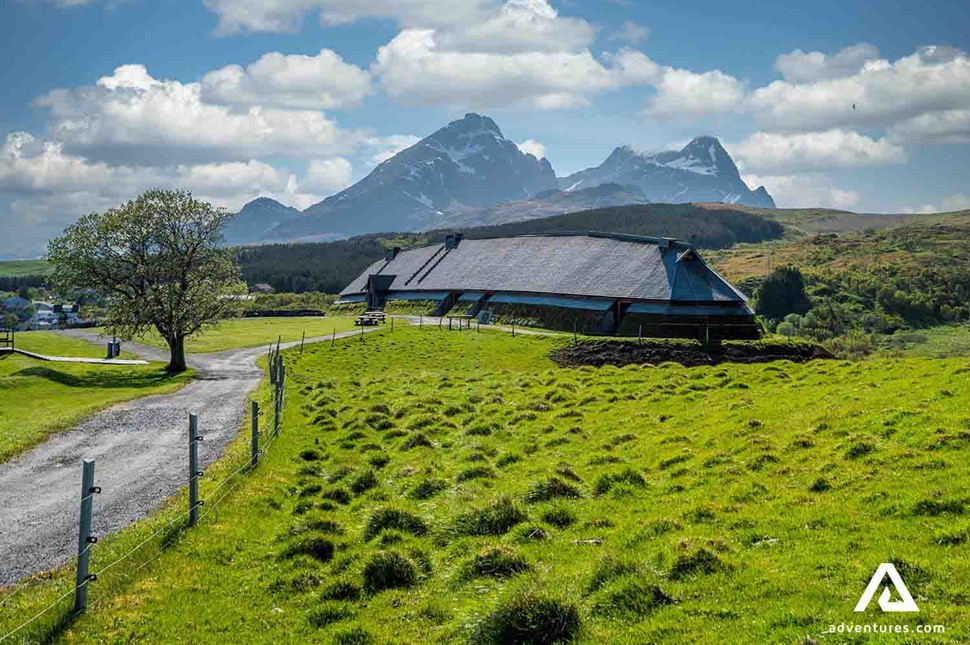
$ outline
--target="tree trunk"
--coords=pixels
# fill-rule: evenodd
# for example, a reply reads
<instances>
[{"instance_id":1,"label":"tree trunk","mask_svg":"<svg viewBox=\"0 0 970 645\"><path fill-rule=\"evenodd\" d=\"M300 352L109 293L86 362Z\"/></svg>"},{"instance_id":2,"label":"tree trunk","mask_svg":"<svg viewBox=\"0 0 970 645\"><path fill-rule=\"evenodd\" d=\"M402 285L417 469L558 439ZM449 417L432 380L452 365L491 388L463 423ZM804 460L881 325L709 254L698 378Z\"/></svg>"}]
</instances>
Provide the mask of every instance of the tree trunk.
<instances>
[{"instance_id":1,"label":"tree trunk","mask_svg":"<svg viewBox=\"0 0 970 645\"><path fill-rule=\"evenodd\" d=\"M169 373L178 373L183 372L187 369L185 357L184 342L184 336L180 334L166 340L170 349L170 362L166 368Z\"/></svg>"}]
</instances>

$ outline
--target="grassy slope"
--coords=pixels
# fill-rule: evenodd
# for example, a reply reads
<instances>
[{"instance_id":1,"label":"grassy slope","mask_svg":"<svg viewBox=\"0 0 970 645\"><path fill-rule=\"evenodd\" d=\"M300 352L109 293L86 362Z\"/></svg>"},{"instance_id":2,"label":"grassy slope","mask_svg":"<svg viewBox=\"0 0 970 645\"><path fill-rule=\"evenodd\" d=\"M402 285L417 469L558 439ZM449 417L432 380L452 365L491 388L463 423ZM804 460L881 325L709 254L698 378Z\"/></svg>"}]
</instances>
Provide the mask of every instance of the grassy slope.
<instances>
[{"instance_id":1,"label":"grassy slope","mask_svg":"<svg viewBox=\"0 0 970 645\"><path fill-rule=\"evenodd\" d=\"M219 513L130 579L99 580L91 595L102 603L68 630L73 643L127 640L214 642L323 641L361 625L381 642L466 642L487 615L518 591L531 588L579 608L583 642L794 642L838 622L879 620L879 613L853 614L852 609L878 562L895 561L921 606L920 615L895 615L890 623L942 622L957 641L970 629L967 605L970 559L960 545L970 540L970 501L953 485L970 475L964 453L970 433L967 396L970 365L966 360L876 360L858 363L827 362L686 369L676 366L559 370L544 356L556 340L410 328L376 337L312 347L301 357L286 355L293 376L285 431L262 466ZM415 564L418 579L412 588L365 594L358 600L321 600L322 592L338 581L359 589L364 566L380 550L394 550ZM463 535L458 516L494 501L506 494L527 517L505 533L481 537ZM506 580L468 573L473 555L502 544L527 562L528 570ZM393 530L365 541L365 524L381 508L405 509L428 527L426 536ZM24 593L0 621L1 632L70 582L69 571ZM583 497L530 503L529 492L553 476L569 482ZM283 553L310 536L337 543L332 562ZM94 570L150 529L151 521L99 545ZM645 486L617 482L603 495L594 494L608 478L629 468L644 477ZM439 480L444 489L424 501L412 498L419 482ZM654 607L653 583L678 603ZM372 467L375 487L350 493ZM342 488L352 500L344 506L324 496ZM432 446L405 448L420 433ZM330 535L319 519L338 523ZM245 451L244 437L229 452Z\"/></svg>"},{"instance_id":2,"label":"grassy slope","mask_svg":"<svg viewBox=\"0 0 970 645\"><path fill-rule=\"evenodd\" d=\"M17 261L6 261L0 262L0 276L13 277L17 277L33 275L41 275L47 273L49 268L46 260L19 260Z\"/></svg>"},{"instance_id":3,"label":"grassy slope","mask_svg":"<svg viewBox=\"0 0 970 645\"><path fill-rule=\"evenodd\" d=\"M132 366L112 366L45 362L18 355L0 357L0 461L4 461L19 452L38 444L52 434L70 427L96 411L116 403L148 395L171 391L188 382L191 372L175 377L165 373L162 365ZM70 343L58 343L58 351L71 351ZM74 355L83 355L84 347L73 347Z\"/></svg>"},{"instance_id":4,"label":"grassy slope","mask_svg":"<svg viewBox=\"0 0 970 645\"><path fill-rule=\"evenodd\" d=\"M935 358L970 357L970 324L961 325L946 325L918 331L901 331L884 339L884 346L882 353L888 356L899 357L926 357Z\"/></svg>"},{"instance_id":5,"label":"grassy slope","mask_svg":"<svg viewBox=\"0 0 970 645\"><path fill-rule=\"evenodd\" d=\"M242 318L224 321L212 328L190 338L185 345L188 353L202 353L268 345L282 336L283 342L299 341L305 330L307 338L326 336L336 330L337 333L355 329L353 317L329 316L323 317ZM167 345L155 332L138 338L139 342L166 349Z\"/></svg>"},{"instance_id":6,"label":"grassy slope","mask_svg":"<svg viewBox=\"0 0 970 645\"><path fill-rule=\"evenodd\" d=\"M107 355L105 345L69 337L47 331L16 332L15 339L15 344L17 348L35 353L50 356L103 358ZM123 351L120 358L129 359L137 358L133 353Z\"/></svg>"}]
</instances>

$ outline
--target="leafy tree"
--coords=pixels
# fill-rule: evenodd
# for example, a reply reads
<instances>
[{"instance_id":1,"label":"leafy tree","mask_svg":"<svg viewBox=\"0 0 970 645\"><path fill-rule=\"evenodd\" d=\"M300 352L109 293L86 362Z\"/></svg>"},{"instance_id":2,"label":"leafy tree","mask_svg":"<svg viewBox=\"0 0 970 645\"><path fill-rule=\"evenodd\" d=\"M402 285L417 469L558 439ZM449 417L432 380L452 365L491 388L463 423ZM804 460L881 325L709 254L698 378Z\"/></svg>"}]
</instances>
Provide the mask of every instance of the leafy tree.
<instances>
[{"instance_id":1,"label":"leafy tree","mask_svg":"<svg viewBox=\"0 0 970 645\"><path fill-rule=\"evenodd\" d=\"M779 320L792 313L799 314L806 314L811 307L811 302L806 294L804 280L800 271L795 266L777 267L764 281L757 293L756 300L756 312L760 315L773 320Z\"/></svg>"},{"instance_id":2,"label":"leafy tree","mask_svg":"<svg viewBox=\"0 0 970 645\"><path fill-rule=\"evenodd\" d=\"M49 243L48 258L52 266L51 281L60 292L88 289L104 295L107 303L105 324L108 330L126 340L153 328L166 340L170 350L169 372L180 372L186 369L184 345L186 337L221 319L238 314L240 301L233 297L246 293L233 252L219 247L223 227L232 215L195 198L185 191L152 190L114 209L85 216Z\"/></svg>"}]
</instances>

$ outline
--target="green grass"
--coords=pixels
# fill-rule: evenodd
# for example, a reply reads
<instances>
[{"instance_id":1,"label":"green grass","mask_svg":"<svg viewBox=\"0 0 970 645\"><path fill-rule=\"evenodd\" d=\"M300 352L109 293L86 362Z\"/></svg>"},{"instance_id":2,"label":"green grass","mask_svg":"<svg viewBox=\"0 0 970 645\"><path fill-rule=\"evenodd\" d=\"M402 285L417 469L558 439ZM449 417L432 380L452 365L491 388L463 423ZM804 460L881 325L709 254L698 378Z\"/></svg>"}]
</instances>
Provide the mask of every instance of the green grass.
<instances>
[{"instance_id":1,"label":"green grass","mask_svg":"<svg viewBox=\"0 0 970 645\"><path fill-rule=\"evenodd\" d=\"M191 353L208 353L240 348L255 347L274 343L282 335L282 342L299 341L305 330L307 338L330 335L335 329L337 333L355 329L354 318L341 316L316 317L241 318L223 321L217 325L190 337L186 343L186 352ZM167 349L167 345L156 332L151 332L135 339L139 342L163 349Z\"/></svg>"},{"instance_id":2,"label":"green grass","mask_svg":"<svg viewBox=\"0 0 970 645\"><path fill-rule=\"evenodd\" d=\"M52 434L71 427L96 411L116 403L148 395L171 392L189 381L191 372L176 376L168 375L161 364L132 366L100 365L46 362L19 355L0 356L0 463L41 442ZM74 348L74 343L85 343L62 338L56 345L63 352Z\"/></svg>"},{"instance_id":3,"label":"green grass","mask_svg":"<svg viewBox=\"0 0 970 645\"><path fill-rule=\"evenodd\" d=\"M45 260L19 260L15 261L4 261L0 262L0 276L7 277L20 277L46 274L50 268L48 264Z\"/></svg>"},{"instance_id":4,"label":"green grass","mask_svg":"<svg viewBox=\"0 0 970 645\"><path fill-rule=\"evenodd\" d=\"M92 585L93 608L58 635L75 643L128 641L255 642L497 643L554 633L586 643L798 643L842 622L944 623L947 636L918 642L962 642L970 626L970 555L970 499L962 485L970 475L969 360L912 358L683 368L675 365L558 369L546 355L562 339L412 328L284 354L291 375L283 431L266 459L197 530L163 533L167 548L158 552L157 540ZM853 608L879 562L895 562L921 607L920 614L854 614ZM29 584L0 613L1 634L71 587L71 570ZM181 497L155 516L97 544L91 568L102 567L172 519L185 505ZM207 470L202 497L245 458L248 438L241 435L221 464ZM915 642L903 635L881 637L887 643Z\"/></svg>"},{"instance_id":5,"label":"green grass","mask_svg":"<svg viewBox=\"0 0 970 645\"><path fill-rule=\"evenodd\" d=\"M901 331L883 338L881 353L888 356L903 357L926 357L935 358L970 357L970 324L940 326L923 330Z\"/></svg>"},{"instance_id":6,"label":"green grass","mask_svg":"<svg viewBox=\"0 0 970 645\"><path fill-rule=\"evenodd\" d=\"M15 346L26 351L49 356L105 358L106 354L106 346L81 339L64 336L53 332L45 331L30 331L28 332L16 332L15 337ZM123 351L120 358L127 359L138 358L129 352Z\"/></svg>"}]
</instances>

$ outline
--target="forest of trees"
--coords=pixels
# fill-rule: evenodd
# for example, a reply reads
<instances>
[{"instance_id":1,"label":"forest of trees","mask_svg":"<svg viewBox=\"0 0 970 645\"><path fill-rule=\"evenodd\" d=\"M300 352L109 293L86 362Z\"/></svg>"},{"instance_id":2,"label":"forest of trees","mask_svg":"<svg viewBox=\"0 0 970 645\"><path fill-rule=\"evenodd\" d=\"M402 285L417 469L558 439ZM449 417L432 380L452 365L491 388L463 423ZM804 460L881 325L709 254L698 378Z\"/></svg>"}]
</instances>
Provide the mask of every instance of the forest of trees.
<instances>
[{"instance_id":1,"label":"forest of trees","mask_svg":"<svg viewBox=\"0 0 970 645\"><path fill-rule=\"evenodd\" d=\"M689 204L650 204L605 208L501 225L463 229L466 239L572 231L599 231L674 238L691 241L700 248L725 248L740 242L757 242L782 237L783 227L776 222L743 211L706 209ZM318 291L337 293L372 263L382 257L385 247L400 246L404 248L443 241L452 230L438 230L425 233L387 233L369 234L330 243L282 244L248 247L238 250L243 277L250 285L264 283L278 291L295 292Z\"/></svg>"}]
</instances>

